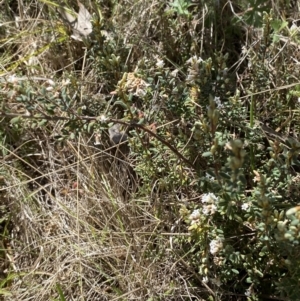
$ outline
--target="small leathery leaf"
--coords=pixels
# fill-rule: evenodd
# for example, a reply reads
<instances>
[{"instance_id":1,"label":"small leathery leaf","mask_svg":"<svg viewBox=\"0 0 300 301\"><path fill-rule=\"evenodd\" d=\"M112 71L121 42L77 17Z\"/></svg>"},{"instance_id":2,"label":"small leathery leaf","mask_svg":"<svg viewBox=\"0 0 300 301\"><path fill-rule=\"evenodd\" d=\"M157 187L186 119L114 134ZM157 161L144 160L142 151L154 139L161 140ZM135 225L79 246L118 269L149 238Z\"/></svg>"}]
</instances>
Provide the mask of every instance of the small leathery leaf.
<instances>
[{"instance_id":1,"label":"small leathery leaf","mask_svg":"<svg viewBox=\"0 0 300 301\"><path fill-rule=\"evenodd\" d=\"M18 116L13 118L10 120L11 125L12 124L16 124L20 122L21 120L21 116Z\"/></svg>"}]
</instances>

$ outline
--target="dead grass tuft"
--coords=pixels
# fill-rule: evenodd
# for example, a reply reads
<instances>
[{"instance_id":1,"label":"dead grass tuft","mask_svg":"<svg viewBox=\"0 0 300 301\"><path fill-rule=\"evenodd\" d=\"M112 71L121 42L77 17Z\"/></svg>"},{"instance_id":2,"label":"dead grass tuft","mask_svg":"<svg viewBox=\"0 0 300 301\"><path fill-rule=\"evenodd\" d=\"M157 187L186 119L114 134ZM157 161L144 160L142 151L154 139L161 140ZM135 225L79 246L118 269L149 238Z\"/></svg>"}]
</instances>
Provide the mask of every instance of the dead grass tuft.
<instances>
[{"instance_id":1,"label":"dead grass tuft","mask_svg":"<svg viewBox=\"0 0 300 301\"><path fill-rule=\"evenodd\" d=\"M144 300L151 296L161 297L175 294L187 294L183 285L185 277L174 259L176 256L170 245L170 236L161 232L164 223L154 216L155 211L150 201L124 197L122 192L126 187L118 188L116 184L122 182L126 176L123 172L105 168L104 160L110 160L110 164L118 165L104 153L100 151L89 157L85 155L90 151L85 141L77 145L69 145L68 152L49 141L32 155L42 156L42 166L35 168L26 160L18 158L23 170L27 167L36 171L31 176L24 171L20 178L20 167L5 165L9 174L6 180L6 190L7 205L12 214L11 221L13 225L11 247L11 251L8 258L13 269L9 269L7 277L11 279L10 294L6 300L48 300L58 298L60 289L67 300L75 300ZM15 158L19 156L12 154Z\"/></svg>"}]
</instances>

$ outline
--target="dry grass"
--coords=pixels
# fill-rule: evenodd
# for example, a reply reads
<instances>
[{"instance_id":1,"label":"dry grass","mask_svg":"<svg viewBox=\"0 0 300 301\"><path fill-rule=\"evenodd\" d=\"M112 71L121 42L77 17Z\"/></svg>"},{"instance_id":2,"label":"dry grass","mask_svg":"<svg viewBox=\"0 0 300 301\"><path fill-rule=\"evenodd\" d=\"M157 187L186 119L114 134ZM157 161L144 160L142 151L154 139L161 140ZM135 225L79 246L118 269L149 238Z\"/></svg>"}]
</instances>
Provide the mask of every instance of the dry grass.
<instances>
[{"instance_id":1,"label":"dry grass","mask_svg":"<svg viewBox=\"0 0 300 301\"><path fill-rule=\"evenodd\" d=\"M133 187L138 187L137 178L133 173L131 158L116 158L103 136L101 149L93 145L95 138L84 135L75 143L71 142L61 145L53 140L53 134L61 131L66 123L53 121L43 130L21 133L15 142L15 149L2 149L4 156L1 165L1 171L5 178L5 184L1 190L4 209L9 216L8 230L1 228L3 234L1 266L3 270L0 291L5 300L149 300L174 300L191 299L200 289L189 283L190 275L195 274L184 261L184 252L173 247L173 240L185 234L174 232L172 212L157 214L166 210L159 195L136 198ZM102 84L97 82L96 72L86 60L87 53L83 43L69 39L70 30L58 16L55 2L37 1L30 2L20 1L15 7L10 2L2 3L4 10L1 14L6 17L1 43L7 54L2 55L1 67L3 77L15 73L25 75L33 87L39 86L50 87L47 80L52 79L59 85L56 92L60 93L65 78L71 79L72 85L79 87L71 98L85 99L101 89ZM115 6L115 14L119 18L112 21L117 32L125 32L124 40L133 44L127 64L132 64L145 55L144 45L149 44L146 36L153 35L162 38L157 22L157 2L149 5L144 1L123 3L130 11L119 5ZM16 113L26 113L26 108L14 100L14 92L9 102L10 111ZM141 33L138 26L147 16L150 20ZM103 14L111 14L109 9L104 7ZM113 90L113 83L102 82ZM8 88L6 83L1 91L5 94ZM120 79L120 74L115 76L115 81ZM7 134L11 130L7 124ZM14 82L12 89L17 89Z\"/></svg>"},{"instance_id":2,"label":"dry grass","mask_svg":"<svg viewBox=\"0 0 300 301\"><path fill-rule=\"evenodd\" d=\"M120 158L108 141L107 124L95 132L89 131L77 133L76 139L57 140L56 136L67 127L67 121L53 119L46 124L33 128L30 119L23 120L17 128L7 119L1 120L0 139L2 155L0 169L0 299L11 301L20 300L110 300L202 300L206 293L218 300L246 300L244 295L223 296L219 287L211 282L207 285L198 273L198 262L186 260L189 253L196 252L185 238L189 237L188 228L179 214L180 205L188 200L199 200L201 193L188 184L190 179L194 186L200 175L188 167L174 165L178 158L164 145L158 145L157 149L167 151L161 157L162 162L170 160L164 167L172 176L180 174L183 184L173 188L172 178L166 191L155 186L161 178L153 179L153 187L143 187L143 178L135 170L137 159L133 154ZM122 117L118 106L112 106L109 100L125 72L133 72L140 65L149 63L152 76L156 71L157 54L168 64L168 72L178 67L179 71L178 82L184 83L187 56L177 54L194 52L210 58L223 42L224 35L214 36L215 24L207 17L211 12L211 8L204 5L191 21L179 16L170 27L165 3L161 1L121 1L116 5L113 0L101 5L96 1L84 4L100 18L93 26L97 34L92 43L71 40L71 28L62 21L57 11L58 3L48 1L4 1L0 2L2 23L0 28L1 104L12 114L28 114L28 107L17 100L17 96L26 95L28 87L35 92L30 104L39 110L45 109L37 98L41 86L60 96L66 88L72 101L68 112L56 108L55 114L64 117L70 112L78 114L91 104L95 107L94 117L100 112L111 113L110 117ZM274 68L280 75L271 82L270 95L276 94L277 89L290 82L283 77L295 67L291 61L285 65L288 70L279 71L277 64L284 64L289 49L291 58L298 61L298 44L291 42L283 45L281 49L273 49L280 59L271 61L266 72ZM249 28L249 36L243 56L233 51L233 61L240 55L241 59L231 67L238 73L243 67L246 72L238 75L240 91L249 98L247 78L256 77L246 65L247 60L255 62L255 39L260 40ZM189 142L194 142L191 127L186 120L175 121L171 112L161 125L162 132L173 144L174 132L182 125L186 128L187 142L179 146L185 151ZM94 60L89 60L90 48L111 46L99 43L105 34L108 41L113 40L117 55L121 56L121 64L113 65L110 60L107 68L103 72L102 50L94 53ZM157 114L161 113L167 94L174 95L171 84L164 90L163 83L159 80L152 100L139 106L146 112L152 105ZM298 117L298 111L285 111L279 123L292 117ZM197 153L194 161L205 161L200 154L206 146L199 150L195 142ZM276 111L277 98L267 103ZM76 1L68 1L69 7L78 8ZM224 49L232 45L224 40ZM257 101L262 107L265 101ZM224 3L225 9L232 9ZM50 79L56 83L53 87Z\"/></svg>"},{"instance_id":3,"label":"dry grass","mask_svg":"<svg viewBox=\"0 0 300 301\"><path fill-rule=\"evenodd\" d=\"M41 166L33 166L12 152L13 166L6 161L5 168L8 173L5 191L6 204L11 212L12 238L6 257L7 274L6 278L9 282L9 292L5 300L50 300L58 297L60 288L66 300L147 300L150 296L171 300L178 300L171 295L188 295L194 291L185 284L188 280L182 267L182 260L170 244L170 238L176 237L176 233L164 233L165 222L154 216L155 212L151 199L136 199L131 196L124 198L123 191L128 189L124 183L127 177L123 169L118 171L118 164L105 153L89 148L87 141L82 141L76 145L68 144L68 151L45 141L42 146L33 156L40 156L40 161L35 158L34 162L41 162ZM35 170L35 174L31 176L21 171L26 169ZM104 160L109 160L110 170L105 169ZM18 160L22 167L15 165ZM87 154L93 151L93 155Z\"/></svg>"}]
</instances>

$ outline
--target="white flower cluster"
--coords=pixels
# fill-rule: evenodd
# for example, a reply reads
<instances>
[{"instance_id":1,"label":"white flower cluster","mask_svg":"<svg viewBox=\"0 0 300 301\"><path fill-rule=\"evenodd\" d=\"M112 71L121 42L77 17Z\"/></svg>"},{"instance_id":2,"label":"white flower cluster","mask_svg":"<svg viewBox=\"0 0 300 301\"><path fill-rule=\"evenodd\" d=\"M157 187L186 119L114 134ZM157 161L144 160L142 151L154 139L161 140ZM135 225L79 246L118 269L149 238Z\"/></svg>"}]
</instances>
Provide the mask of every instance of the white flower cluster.
<instances>
[{"instance_id":1,"label":"white flower cluster","mask_svg":"<svg viewBox=\"0 0 300 301\"><path fill-rule=\"evenodd\" d=\"M224 106L221 102L220 97L215 97L214 100L216 104L218 109L220 109L224 107Z\"/></svg>"},{"instance_id":2,"label":"white flower cluster","mask_svg":"<svg viewBox=\"0 0 300 301\"><path fill-rule=\"evenodd\" d=\"M247 289L245 292L245 296L250 297L251 295L251 290Z\"/></svg>"},{"instance_id":3,"label":"white flower cluster","mask_svg":"<svg viewBox=\"0 0 300 301\"><path fill-rule=\"evenodd\" d=\"M165 64L163 60L158 57L155 59L157 60L156 64L156 68L157 66L160 70L161 69L163 68Z\"/></svg>"},{"instance_id":4,"label":"white flower cluster","mask_svg":"<svg viewBox=\"0 0 300 301\"><path fill-rule=\"evenodd\" d=\"M290 31L291 35L295 35L299 33L300 33L300 29L296 24L292 24L291 28L290 26Z\"/></svg>"},{"instance_id":5,"label":"white flower cluster","mask_svg":"<svg viewBox=\"0 0 300 301\"><path fill-rule=\"evenodd\" d=\"M241 209L245 211L246 211L250 208L250 204L248 203L244 203L243 205L242 203Z\"/></svg>"},{"instance_id":6,"label":"white flower cluster","mask_svg":"<svg viewBox=\"0 0 300 301\"><path fill-rule=\"evenodd\" d=\"M177 75L179 71L180 70L176 69L171 72L171 76L175 78Z\"/></svg>"},{"instance_id":7,"label":"white flower cluster","mask_svg":"<svg viewBox=\"0 0 300 301\"><path fill-rule=\"evenodd\" d=\"M207 173L206 173L205 177L210 181L215 181L215 178Z\"/></svg>"},{"instance_id":8,"label":"white flower cluster","mask_svg":"<svg viewBox=\"0 0 300 301\"><path fill-rule=\"evenodd\" d=\"M217 239L211 241L210 244L210 252L212 255L216 255L223 247L223 244L221 238L217 238Z\"/></svg>"},{"instance_id":9,"label":"white flower cluster","mask_svg":"<svg viewBox=\"0 0 300 301\"><path fill-rule=\"evenodd\" d=\"M188 74L186 80L187 83L193 83L195 80L199 75L199 63L203 61L201 57L197 57L196 55L192 57L186 62L191 66L188 69Z\"/></svg>"},{"instance_id":10,"label":"white flower cluster","mask_svg":"<svg viewBox=\"0 0 300 301\"><path fill-rule=\"evenodd\" d=\"M191 220L191 225L192 225L198 222L200 218L200 211L201 210L198 209L194 210L190 216L189 215L189 219Z\"/></svg>"},{"instance_id":11,"label":"white flower cluster","mask_svg":"<svg viewBox=\"0 0 300 301\"><path fill-rule=\"evenodd\" d=\"M14 84L16 84L19 80L14 73L13 75L9 75L7 79L7 82Z\"/></svg>"},{"instance_id":12,"label":"white flower cluster","mask_svg":"<svg viewBox=\"0 0 300 301\"><path fill-rule=\"evenodd\" d=\"M206 284L210 281L215 285L219 287L220 285L221 287L221 282L219 278L210 278L206 276L205 275L202 279L202 281L205 285Z\"/></svg>"},{"instance_id":13,"label":"white flower cluster","mask_svg":"<svg viewBox=\"0 0 300 301\"><path fill-rule=\"evenodd\" d=\"M218 200L218 199L213 193L203 194L201 202L204 204L203 207L202 211L204 215L213 215L217 210L216 202L217 204Z\"/></svg>"}]
</instances>

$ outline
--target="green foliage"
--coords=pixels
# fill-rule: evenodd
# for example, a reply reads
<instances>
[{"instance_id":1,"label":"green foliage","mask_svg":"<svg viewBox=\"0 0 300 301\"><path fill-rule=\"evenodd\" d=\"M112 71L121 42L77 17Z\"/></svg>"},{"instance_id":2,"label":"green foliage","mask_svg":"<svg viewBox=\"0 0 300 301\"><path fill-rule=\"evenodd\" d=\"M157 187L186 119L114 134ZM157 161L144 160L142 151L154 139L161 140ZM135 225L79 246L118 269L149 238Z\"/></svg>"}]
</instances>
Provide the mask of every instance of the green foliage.
<instances>
[{"instance_id":1,"label":"green foliage","mask_svg":"<svg viewBox=\"0 0 300 301\"><path fill-rule=\"evenodd\" d=\"M243 20L249 25L251 25L257 27L262 27L263 23L263 17L262 17L265 12L269 12L271 10L271 6L269 2L268 1L258 0L249 0L247 4L249 8L245 13L243 17Z\"/></svg>"},{"instance_id":2,"label":"green foliage","mask_svg":"<svg viewBox=\"0 0 300 301\"><path fill-rule=\"evenodd\" d=\"M100 174L99 181L106 188L115 222L109 231L124 235L124 241L130 245L126 251L125 267L133 244L132 233L138 229L157 223L145 248L135 257L154 265L167 257L173 261L171 267L182 262L189 279L183 281L188 288L200 287L199 297L209 300L225 300L229 294L235 294L238 300L263 300L275 295L282 299L297 300L299 295L300 259L299 255L300 223L299 197L300 143L295 133L299 132L299 107L300 87L297 79L299 71L296 55L299 43L299 28L291 25L279 15L280 6L276 7L269 1L248 1L235 8L232 3L212 1L206 3L183 0L159 1L151 6L147 1L125 2L109 1L106 10L96 3L97 13L93 20L93 33L84 40L85 49L65 37L56 42L56 46L66 46L80 60L73 70L56 71L56 79L46 80L33 76L23 77L21 71L2 80L0 141L2 157L14 153L17 159L9 165L22 169L20 162L29 162L28 156L45 141L64 142L87 140L94 134L100 135L104 149L108 123L117 119L127 128L130 155L109 166L111 170L120 168L122 162L127 162L136 175L137 189L128 191L129 199L120 207L101 171L87 171L89 180ZM99 259L97 269L108 266L110 270L103 278L112 283L108 291L114 291L118 298L127 293L117 277L123 253L116 259L117 265ZM132 206L137 203L134 228L126 228L131 218L123 214L123 209ZM166 254L167 241L159 236L160 232L177 235ZM61 300L68 299L64 283L56 285L55 290ZM171 280L168 287L162 289L165 299L175 291ZM6 214L0 221L0 225L9 223ZM23 62L19 61L8 67L20 66ZM30 162L31 172L39 172ZM118 189L123 185L113 178ZM92 147L86 151L92 159ZM134 242L136 250L143 244ZM9 285L4 279L1 289ZM245 38L245 24L249 27ZM0 173L7 174L7 166ZM149 292L148 299L156 299ZM23 72L32 72L32 66ZM60 196L61 189L53 195ZM99 216L93 216L91 224ZM3 236L8 235L6 227Z\"/></svg>"},{"instance_id":3,"label":"green foliage","mask_svg":"<svg viewBox=\"0 0 300 301\"><path fill-rule=\"evenodd\" d=\"M174 1L169 3L170 5L178 15L183 15L188 16L189 14L188 8L193 5L192 4L191 1L181 0L174 0Z\"/></svg>"}]
</instances>

